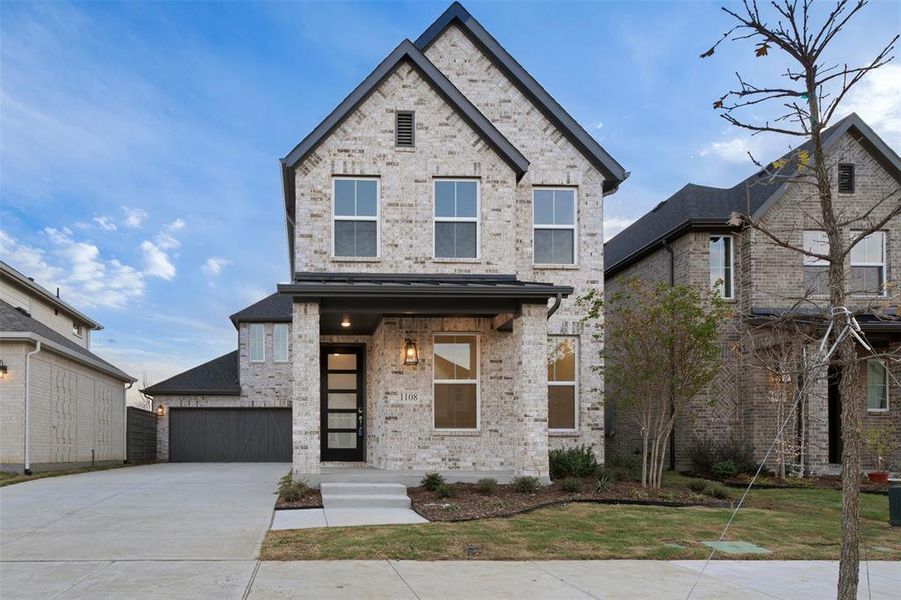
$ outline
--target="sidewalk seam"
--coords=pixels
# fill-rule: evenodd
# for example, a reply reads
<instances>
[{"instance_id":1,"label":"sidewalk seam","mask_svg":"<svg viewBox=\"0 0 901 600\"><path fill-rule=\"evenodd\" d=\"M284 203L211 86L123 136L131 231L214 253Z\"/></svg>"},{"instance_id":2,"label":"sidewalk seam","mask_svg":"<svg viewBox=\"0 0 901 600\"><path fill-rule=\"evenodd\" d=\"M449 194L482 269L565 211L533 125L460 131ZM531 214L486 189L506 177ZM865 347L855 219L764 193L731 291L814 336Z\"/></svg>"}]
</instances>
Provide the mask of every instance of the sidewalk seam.
<instances>
[{"instance_id":1,"label":"sidewalk seam","mask_svg":"<svg viewBox=\"0 0 901 600\"><path fill-rule=\"evenodd\" d=\"M582 593L595 600L602 600L600 597L596 596L590 592L581 588L578 586L564 579L543 567L539 561L528 561L528 564L535 566L535 568L541 571L567 586L577 591Z\"/></svg>"},{"instance_id":2,"label":"sidewalk seam","mask_svg":"<svg viewBox=\"0 0 901 600\"><path fill-rule=\"evenodd\" d=\"M109 561L99 566L71 584L67 587L52 595L48 600L53 600L68 592L100 571L114 563L116 561Z\"/></svg>"},{"instance_id":3,"label":"sidewalk seam","mask_svg":"<svg viewBox=\"0 0 901 600\"><path fill-rule=\"evenodd\" d=\"M421 597L419 595L406 580L400 573L391 559L386 561L395 573L411 592L417 600L421 600Z\"/></svg>"}]
</instances>

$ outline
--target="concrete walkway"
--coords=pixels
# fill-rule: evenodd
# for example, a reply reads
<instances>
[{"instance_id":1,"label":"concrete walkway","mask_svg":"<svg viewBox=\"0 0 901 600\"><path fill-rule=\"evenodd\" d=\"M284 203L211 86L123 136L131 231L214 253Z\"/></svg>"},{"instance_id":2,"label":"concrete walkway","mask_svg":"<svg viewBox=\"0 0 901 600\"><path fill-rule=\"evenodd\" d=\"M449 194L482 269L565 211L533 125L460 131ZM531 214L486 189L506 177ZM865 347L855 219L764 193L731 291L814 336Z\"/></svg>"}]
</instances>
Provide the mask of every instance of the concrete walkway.
<instances>
[{"instance_id":1,"label":"concrete walkway","mask_svg":"<svg viewBox=\"0 0 901 600\"><path fill-rule=\"evenodd\" d=\"M401 484L384 482L372 483L339 482L341 483L321 483L322 509L276 510L271 529L276 530L369 525L426 523L428 521L410 508L411 502L405 486Z\"/></svg>"}]
</instances>

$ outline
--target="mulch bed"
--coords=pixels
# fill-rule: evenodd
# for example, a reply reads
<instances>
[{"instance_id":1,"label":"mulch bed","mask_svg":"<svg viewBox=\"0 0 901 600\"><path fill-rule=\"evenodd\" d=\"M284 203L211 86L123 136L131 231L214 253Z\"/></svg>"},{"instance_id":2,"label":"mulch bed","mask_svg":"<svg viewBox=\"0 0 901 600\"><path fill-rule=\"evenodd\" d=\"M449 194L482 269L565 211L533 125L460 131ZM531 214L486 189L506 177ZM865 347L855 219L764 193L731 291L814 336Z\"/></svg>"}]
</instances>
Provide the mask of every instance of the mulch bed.
<instances>
[{"instance_id":1,"label":"mulch bed","mask_svg":"<svg viewBox=\"0 0 901 600\"><path fill-rule=\"evenodd\" d=\"M494 493L490 495L479 494L474 484L459 483L454 485L456 492L452 498L438 498L435 493L421 487L409 488L408 493L414 510L429 521L441 521L450 522L510 516L553 505L576 502L588 502L612 504L634 504L676 507L691 506L723 507L730 506L729 502L697 494L686 489L674 488L653 492L641 489L640 484L632 482L612 482L604 493L593 492L594 479L585 479L582 493L565 492L556 482L533 493L518 492L509 485L498 485Z\"/></svg>"},{"instance_id":2,"label":"mulch bed","mask_svg":"<svg viewBox=\"0 0 901 600\"><path fill-rule=\"evenodd\" d=\"M322 508L322 498L319 490L312 489L307 492L308 493L297 501L289 502L283 500L281 496L278 496L275 507L276 510L291 509L316 508Z\"/></svg>"}]
</instances>

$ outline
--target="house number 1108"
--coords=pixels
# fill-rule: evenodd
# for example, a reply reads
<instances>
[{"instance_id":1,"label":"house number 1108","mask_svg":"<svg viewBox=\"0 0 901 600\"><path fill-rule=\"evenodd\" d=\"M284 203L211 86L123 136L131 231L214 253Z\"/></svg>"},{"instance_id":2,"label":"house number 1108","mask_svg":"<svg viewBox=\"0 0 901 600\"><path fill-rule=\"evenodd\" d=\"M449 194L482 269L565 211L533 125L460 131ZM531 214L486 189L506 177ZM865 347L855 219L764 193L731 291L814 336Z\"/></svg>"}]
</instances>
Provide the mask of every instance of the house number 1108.
<instances>
[{"instance_id":1,"label":"house number 1108","mask_svg":"<svg viewBox=\"0 0 901 600\"><path fill-rule=\"evenodd\" d=\"M399 395L402 402L413 402L418 401L418 393L414 392L403 392Z\"/></svg>"}]
</instances>

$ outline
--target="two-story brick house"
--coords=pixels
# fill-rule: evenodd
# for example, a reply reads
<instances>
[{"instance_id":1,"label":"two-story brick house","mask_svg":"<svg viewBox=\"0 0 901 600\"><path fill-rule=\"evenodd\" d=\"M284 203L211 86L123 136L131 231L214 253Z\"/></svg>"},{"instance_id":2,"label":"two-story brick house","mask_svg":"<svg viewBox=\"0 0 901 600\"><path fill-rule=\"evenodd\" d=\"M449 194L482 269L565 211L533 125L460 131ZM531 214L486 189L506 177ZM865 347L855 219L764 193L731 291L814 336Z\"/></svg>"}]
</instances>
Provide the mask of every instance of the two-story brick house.
<instances>
[{"instance_id":1,"label":"two-story brick house","mask_svg":"<svg viewBox=\"0 0 901 600\"><path fill-rule=\"evenodd\" d=\"M456 2L414 42L404 41L319 125L282 160L291 283L278 285L278 293L231 316L238 333L239 350L146 389L161 412L160 455L171 460L292 460L295 476L316 483L342 466L366 466L397 472L441 471L452 479L489 473L502 480L522 474L548 478L548 449L563 444L588 444L603 459L603 383L594 369L601 343L583 323L574 297L603 285L603 201L629 174Z\"/></svg>"},{"instance_id":2,"label":"two-story brick house","mask_svg":"<svg viewBox=\"0 0 901 600\"><path fill-rule=\"evenodd\" d=\"M718 381L696 399L677 423L670 454L675 468L691 468L690 447L698 437L722 441L731 436L750 445L759 460L776 436L780 417L776 391L787 383L766 373L767 360L784 355L759 346L774 341L772 326L794 327L802 321L813 325L804 329L812 342L824 334L823 308L829 303L825 264L775 243L759 229L733 227L730 223L732 213L749 214L774 236L795 246L821 252L828 246L818 220L819 200L811 186L788 177L774 178L761 170L730 189L688 184L608 242L605 247L605 280L608 299L630 277L706 289L717 285L734 307L734 320L724 328L724 362ZM861 385L865 387L865 427L893 423L901 431L900 385L901 323L897 318L901 264L901 217L895 217L851 251L846 268L855 312L865 335L881 360L861 349ZM837 213L847 222L849 240L855 229L854 217L870 217L856 222L858 227L889 215L901 202L901 159L854 113L829 128L824 135L828 166L834 180L833 197ZM787 428L792 453L787 462L802 465L807 471L820 472L836 469L841 453L840 412L836 385L839 373L820 370L805 389L799 376L790 385L805 391L800 404L801 421L793 420ZM640 446L633 425L614 408L608 411L608 452L634 454ZM783 158L790 165L804 149L811 154L808 143ZM807 344L807 357L815 356L815 343Z\"/></svg>"}]
</instances>

